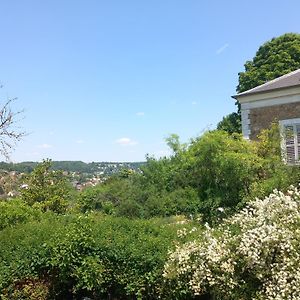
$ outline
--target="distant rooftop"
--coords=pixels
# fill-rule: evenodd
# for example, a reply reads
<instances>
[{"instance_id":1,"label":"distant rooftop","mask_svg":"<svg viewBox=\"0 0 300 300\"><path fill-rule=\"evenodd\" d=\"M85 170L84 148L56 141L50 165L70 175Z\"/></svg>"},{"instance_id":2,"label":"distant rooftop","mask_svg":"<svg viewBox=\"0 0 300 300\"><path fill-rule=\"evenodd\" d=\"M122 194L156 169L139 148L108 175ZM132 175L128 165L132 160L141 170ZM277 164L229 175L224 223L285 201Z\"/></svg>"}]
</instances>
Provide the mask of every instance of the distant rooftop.
<instances>
[{"instance_id":1,"label":"distant rooftop","mask_svg":"<svg viewBox=\"0 0 300 300\"><path fill-rule=\"evenodd\" d=\"M266 92L274 90L292 87L296 86L300 86L300 69L299 69L267 82L263 84L251 89L233 96L233 98L236 98L240 96L249 95L253 94Z\"/></svg>"}]
</instances>

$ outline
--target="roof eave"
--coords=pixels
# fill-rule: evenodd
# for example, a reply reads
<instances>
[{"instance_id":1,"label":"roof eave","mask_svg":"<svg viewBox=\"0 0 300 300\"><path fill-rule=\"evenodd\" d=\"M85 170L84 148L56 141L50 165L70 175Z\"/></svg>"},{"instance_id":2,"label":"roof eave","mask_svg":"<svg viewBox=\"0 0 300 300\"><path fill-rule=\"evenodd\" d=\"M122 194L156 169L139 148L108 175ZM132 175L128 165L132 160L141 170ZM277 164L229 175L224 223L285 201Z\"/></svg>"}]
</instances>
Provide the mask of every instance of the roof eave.
<instances>
[{"instance_id":1,"label":"roof eave","mask_svg":"<svg viewBox=\"0 0 300 300\"><path fill-rule=\"evenodd\" d=\"M238 98L249 96L260 94L265 94L269 93L283 90L287 90L291 88L300 87L300 85L296 84L298 85L294 85L286 87L282 87L274 89L272 89L264 91L259 91L255 92L255 91L247 93L248 92L244 92L240 94L238 94L231 96L233 99L238 100Z\"/></svg>"}]
</instances>

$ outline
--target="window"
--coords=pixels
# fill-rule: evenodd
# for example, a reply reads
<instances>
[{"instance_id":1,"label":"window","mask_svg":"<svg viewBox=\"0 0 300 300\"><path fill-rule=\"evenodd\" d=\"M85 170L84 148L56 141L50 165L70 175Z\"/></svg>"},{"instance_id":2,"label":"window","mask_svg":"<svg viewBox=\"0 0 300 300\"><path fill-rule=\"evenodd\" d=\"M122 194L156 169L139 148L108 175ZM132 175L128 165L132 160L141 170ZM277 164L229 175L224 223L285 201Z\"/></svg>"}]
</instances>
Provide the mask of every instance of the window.
<instances>
[{"instance_id":1,"label":"window","mask_svg":"<svg viewBox=\"0 0 300 300\"><path fill-rule=\"evenodd\" d=\"M300 162L300 119L291 119L289 120L284 120L280 121L281 130L282 134L282 140L281 145L283 153L283 157L287 164L299 164Z\"/></svg>"}]
</instances>

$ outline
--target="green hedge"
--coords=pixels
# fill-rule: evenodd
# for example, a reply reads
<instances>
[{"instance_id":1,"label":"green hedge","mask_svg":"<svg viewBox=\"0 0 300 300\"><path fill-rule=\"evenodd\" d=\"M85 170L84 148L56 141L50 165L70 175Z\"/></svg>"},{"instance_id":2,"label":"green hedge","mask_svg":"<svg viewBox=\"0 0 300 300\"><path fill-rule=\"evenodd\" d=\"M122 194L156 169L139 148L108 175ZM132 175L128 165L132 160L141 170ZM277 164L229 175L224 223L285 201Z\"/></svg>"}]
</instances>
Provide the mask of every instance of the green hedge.
<instances>
[{"instance_id":1,"label":"green hedge","mask_svg":"<svg viewBox=\"0 0 300 300\"><path fill-rule=\"evenodd\" d=\"M16 224L23 223L33 220L40 220L42 217L43 213L39 210L33 208L28 205L22 201L18 199L11 199L13 200L5 201L0 201L0 230L2 230L7 227L15 226Z\"/></svg>"},{"instance_id":2,"label":"green hedge","mask_svg":"<svg viewBox=\"0 0 300 300\"><path fill-rule=\"evenodd\" d=\"M185 226L192 228L193 223L184 221L178 222L178 218L142 220L132 220L96 214L88 216L54 216L45 214L45 218L40 221L33 221L2 230L0 234L0 291L2 291L2 299L80 299L85 296L94 299L108 299L113 296L119 299L156 299L160 297L167 299L182 299L174 295L172 287L166 285L162 275L164 265L169 250L175 248L175 242L178 241L177 230Z\"/></svg>"}]
</instances>

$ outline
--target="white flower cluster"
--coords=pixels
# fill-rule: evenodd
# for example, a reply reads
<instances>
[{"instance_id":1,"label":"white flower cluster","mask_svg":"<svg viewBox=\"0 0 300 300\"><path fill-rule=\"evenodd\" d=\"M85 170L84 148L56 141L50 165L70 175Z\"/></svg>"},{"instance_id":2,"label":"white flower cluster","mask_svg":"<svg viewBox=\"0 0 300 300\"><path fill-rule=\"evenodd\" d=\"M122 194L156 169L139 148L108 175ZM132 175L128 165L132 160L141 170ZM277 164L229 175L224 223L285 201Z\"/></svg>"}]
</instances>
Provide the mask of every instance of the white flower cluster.
<instances>
[{"instance_id":1,"label":"white flower cluster","mask_svg":"<svg viewBox=\"0 0 300 300\"><path fill-rule=\"evenodd\" d=\"M170 253L168 261L165 266L164 275L167 280L171 279L176 280L181 284L185 283L195 295L209 292L217 296L221 299L255 299L278 300L287 299L296 300L300 299L300 193L297 188L291 187L290 191L285 194L276 190L268 197L263 200L257 199L249 204L246 208L227 220L217 228L206 227L197 240L177 247L175 251Z\"/></svg>"}]
</instances>

